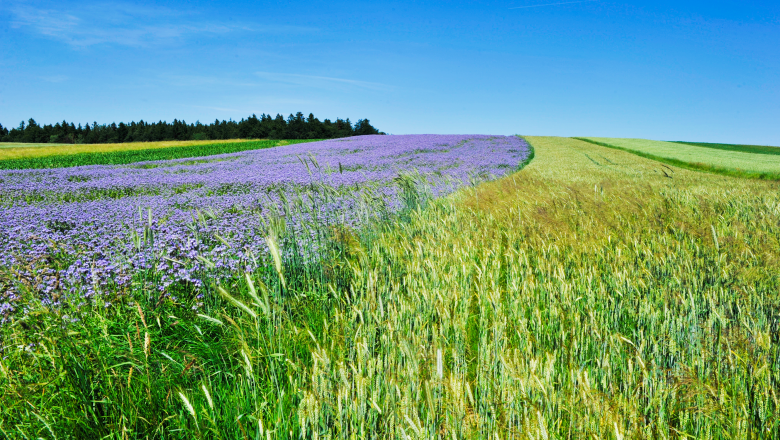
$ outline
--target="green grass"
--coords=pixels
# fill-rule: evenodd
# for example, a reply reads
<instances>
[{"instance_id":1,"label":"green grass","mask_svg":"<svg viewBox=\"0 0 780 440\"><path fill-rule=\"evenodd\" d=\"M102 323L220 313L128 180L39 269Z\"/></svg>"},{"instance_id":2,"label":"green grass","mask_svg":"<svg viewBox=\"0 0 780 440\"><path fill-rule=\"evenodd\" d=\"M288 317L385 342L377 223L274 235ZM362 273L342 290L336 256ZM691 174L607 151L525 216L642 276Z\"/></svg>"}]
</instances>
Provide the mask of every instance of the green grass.
<instances>
[{"instance_id":1,"label":"green grass","mask_svg":"<svg viewBox=\"0 0 780 440\"><path fill-rule=\"evenodd\" d=\"M283 145L305 142L310 142L313 140L257 140L253 141L229 142L223 143L215 142L181 146L165 147L158 147L147 149L128 149L113 151L96 151L39 156L0 160L0 169L32 169L69 167L86 165L109 164L128 164L137 162L166 160L206 156L267 148Z\"/></svg>"},{"instance_id":2,"label":"green grass","mask_svg":"<svg viewBox=\"0 0 780 440\"><path fill-rule=\"evenodd\" d=\"M676 143L702 147L730 151L735 151L759 154L780 155L780 147L770 146L748 145L732 144L710 143L694 142L672 141Z\"/></svg>"},{"instance_id":3,"label":"green grass","mask_svg":"<svg viewBox=\"0 0 780 440\"><path fill-rule=\"evenodd\" d=\"M409 209L392 223L380 223L360 231L314 225L323 257L317 264L307 263L294 238L277 224L267 233L280 235L279 267L272 255L260 255L261 269L246 276L241 273L206 292L205 307L192 312L193 291L181 286L166 300L156 287L155 273L139 274L127 290L95 299L94 303L53 310L37 305L35 291L20 281L19 294L29 298L30 314L0 327L0 435L9 438L226 438L459 438L503 439L646 438L770 439L780 437L780 342L777 331L780 320L780 183L735 178L671 167L619 150L572 139L528 137L536 156L522 171L428 204L408 203ZM3 269L0 287L36 275Z\"/></svg>"},{"instance_id":4,"label":"green grass","mask_svg":"<svg viewBox=\"0 0 780 440\"><path fill-rule=\"evenodd\" d=\"M780 158L775 155L747 152L743 149L712 148L674 142L655 141L641 139L601 138L591 137L587 138L577 137L576 139L597 145L620 149L633 153L646 158L689 169L739 177L769 180L780 180Z\"/></svg>"}]
</instances>

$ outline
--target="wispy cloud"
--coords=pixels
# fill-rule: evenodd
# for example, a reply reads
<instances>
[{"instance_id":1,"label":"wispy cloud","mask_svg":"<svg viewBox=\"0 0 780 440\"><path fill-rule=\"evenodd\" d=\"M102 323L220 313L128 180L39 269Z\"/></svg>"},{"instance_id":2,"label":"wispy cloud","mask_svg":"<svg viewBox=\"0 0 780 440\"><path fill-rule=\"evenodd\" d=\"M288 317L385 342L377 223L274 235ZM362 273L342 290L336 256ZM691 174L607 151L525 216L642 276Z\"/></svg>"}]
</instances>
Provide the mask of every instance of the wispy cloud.
<instances>
[{"instance_id":1,"label":"wispy cloud","mask_svg":"<svg viewBox=\"0 0 780 440\"><path fill-rule=\"evenodd\" d=\"M546 6L550 6L563 5L581 3L599 1L597 0L581 0L577 1L563 2L558 3L542 4L523 6L513 7L507 8L510 9L520 9L540 7Z\"/></svg>"},{"instance_id":2,"label":"wispy cloud","mask_svg":"<svg viewBox=\"0 0 780 440\"><path fill-rule=\"evenodd\" d=\"M311 75L283 73L261 72L256 72L256 75L265 80L296 85L309 87L324 88L331 88L335 86L346 86L380 91L392 89L387 85L379 83L351 79Z\"/></svg>"},{"instance_id":3,"label":"wispy cloud","mask_svg":"<svg viewBox=\"0 0 780 440\"><path fill-rule=\"evenodd\" d=\"M94 4L75 9L62 10L55 8L44 8L25 3L16 3L7 8L13 16L11 26L18 28L26 28L40 34L63 42L73 47L85 47L102 44L112 44L136 47L145 47L157 44L169 43L196 35L218 35L233 32L312 32L313 28L290 26L262 26L243 24L226 24L214 21L199 19L200 14L161 7L147 7L123 3Z\"/></svg>"}]
</instances>

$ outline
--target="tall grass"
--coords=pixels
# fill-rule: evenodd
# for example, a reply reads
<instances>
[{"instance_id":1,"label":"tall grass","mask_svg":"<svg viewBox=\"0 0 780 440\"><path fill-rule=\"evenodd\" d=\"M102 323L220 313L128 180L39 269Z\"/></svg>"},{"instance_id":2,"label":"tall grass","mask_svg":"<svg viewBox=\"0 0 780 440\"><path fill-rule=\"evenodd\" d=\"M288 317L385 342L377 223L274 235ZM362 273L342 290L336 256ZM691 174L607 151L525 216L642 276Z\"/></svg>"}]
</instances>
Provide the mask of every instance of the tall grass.
<instances>
[{"instance_id":1,"label":"tall grass","mask_svg":"<svg viewBox=\"0 0 780 440\"><path fill-rule=\"evenodd\" d=\"M301 257L280 221L270 225L266 235L272 250L256 273L240 274L209 291L204 309L192 312L183 294L175 301L154 290L153 274L128 295L106 308L100 299L77 310L40 308L1 328L3 352L0 364L0 433L9 438L460 438L511 439L590 438L777 438L780 434L778 411L780 289L780 200L778 183L737 179L674 168L621 151L570 139L529 137L536 157L523 171L439 201L409 203L402 220L357 232L335 227L324 231L316 263Z\"/></svg>"}]
</instances>

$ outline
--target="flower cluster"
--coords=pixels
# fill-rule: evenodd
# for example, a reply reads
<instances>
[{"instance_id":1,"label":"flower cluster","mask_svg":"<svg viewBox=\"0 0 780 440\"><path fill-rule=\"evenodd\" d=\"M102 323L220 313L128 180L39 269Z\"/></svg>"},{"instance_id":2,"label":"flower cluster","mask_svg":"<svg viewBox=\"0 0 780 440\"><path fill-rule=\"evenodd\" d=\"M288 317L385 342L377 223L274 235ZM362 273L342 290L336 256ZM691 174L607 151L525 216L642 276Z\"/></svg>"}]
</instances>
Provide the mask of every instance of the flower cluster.
<instances>
[{"instance_id":1,"label":"flower cluster","mask_svg":"<svg viewBox=\"0 0 780 440\"><path fill-rule=\"evenodd\" d=\"M311 225L340 224L355 226L380 212L390 213L404 207L399 177L412 172L425 178L431 196L441 196L467 184L513 171L529 154L527 143L517 137L466 135L373 136L347 138L199 158L111 166L103 165L38 170L0 171L0 268L12 268L21 280L47 298L59 291L86 297L110 290L122 290L139 271L153 269L161 273L160 290L182 283L197 289L202 282L203 271L241 271L252 268L253 256L263 252L264 237L273 218L283 218L284 227L300 237L317 237L317 229ZM0 310L11 310L7 295Z\"/></svg>"}]
</instances>

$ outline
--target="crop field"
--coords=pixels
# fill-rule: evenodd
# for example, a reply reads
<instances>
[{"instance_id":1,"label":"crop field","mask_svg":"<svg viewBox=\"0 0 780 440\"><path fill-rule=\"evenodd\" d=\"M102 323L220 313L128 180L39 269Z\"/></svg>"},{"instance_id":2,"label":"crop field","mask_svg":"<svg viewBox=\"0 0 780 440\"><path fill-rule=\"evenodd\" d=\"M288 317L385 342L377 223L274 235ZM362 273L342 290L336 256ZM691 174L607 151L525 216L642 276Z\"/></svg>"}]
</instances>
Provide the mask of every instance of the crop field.
<instances>
[{"instance_id":1,"label":"crop field","mask_svg":"<svg viewBox=\"0 0 780 440\"><path fill-rule=\"evenodd\" d=\"M182 147L220 143L226 143L247 142L247 140L239 139L217 141L207 140L170 141L97 144L55 144L45 143L41 144L27 143L0 143L0 160L37 158L38 157L67 155L83 153L107 153L123 151L144 150L177 147Z\"/></svg>"},{"instance_id":2,"label":"crop field","mask_svg":"<svg viewBox=\"0 0 780 440\"><path fill-rule=\"evenodd\" d=\"M60 147L15 147L0 151L0 169L35 169L58 168L90 165L127 164L136 162L166 160L198 157L260 149L311 141L313 140L227 140L225 141L178 141L75 145Z\"/></svg>"},{"instance_id":3,"label":"crop field","mask_svg":"<svg viewBox=\"0 0 780 440\"><path fill-rule=\"evenodd\" d=\"M780 435L780 183L689 170L570 137L430 136L365 136L190 159L40 170L0 170L0 438L313 439L362 438L607 439L650 438L769 439Z\"/></svg>"},{"instance_id":4,"label":"crop field","mask_svg":"<svg viewBox=\"0 0 780 440\"><path fill-rule=\"evenodd\" d=\"M774 146L745 145L733 144L707 143L699 142L695 142L673 141L676 143L722 150L731 151L735 151L751 153L776 155L780 155L780 147Z\"/></svg>"},{"instance_id":5,"label":"crop field","mask_svg":"<svg viewBox=\"0 0 780 440\"><path fill-rule=\"evenodd\" d=\"M133 274L154 269L156 288L162 292L177 290L188 292L202 288L204 271L214 266L210 278L221 272L253 271L258 267L254 258L263 251L268 221L284 222L280 227L296 237L296 246L316 247L324 230L332 226L353 227L365 219L396 212L409 194L427 190L432 197L455 190L460 185L511 171L528 155L527 147L520 138L447 136L407 137L368 136L191 159L135 163L117 166L90 166L40 170L0 171L1 224L6 232L0 235L0 267L31 269L17 273L19 281L45 295L59 290L87 297L113 291L129 289ZM45 277L53 255L68 256L58 261L59 270ZM0 311L14 305L0 302Z\"/></svg>"},{"instance_id":6,"label":"crop field","mask_svg":"<svg viewBox=\"0 0 780 440\"><path fill-rule=\"evenodd\" d=\"M69 147L73 144L47 143L30 143L8 142L0 142L0 150L17 149L39 148L46 147Z\"/></svg>"},{"instance_id":7,"label":"crop field","mask_svg":"<svg viewBox=\"0 0 780 440\"><path fill-rule=\"evenodd\" d=\"M699 170L741 177L758 178L772 180L780 180L780 156L773 153L772 147L742 146L719 144L712 145L657 141L638 139L606 138L589 137L577 139L595 143L599 145L618 148L674 165Z\"/></svg>"}]
</instances>

